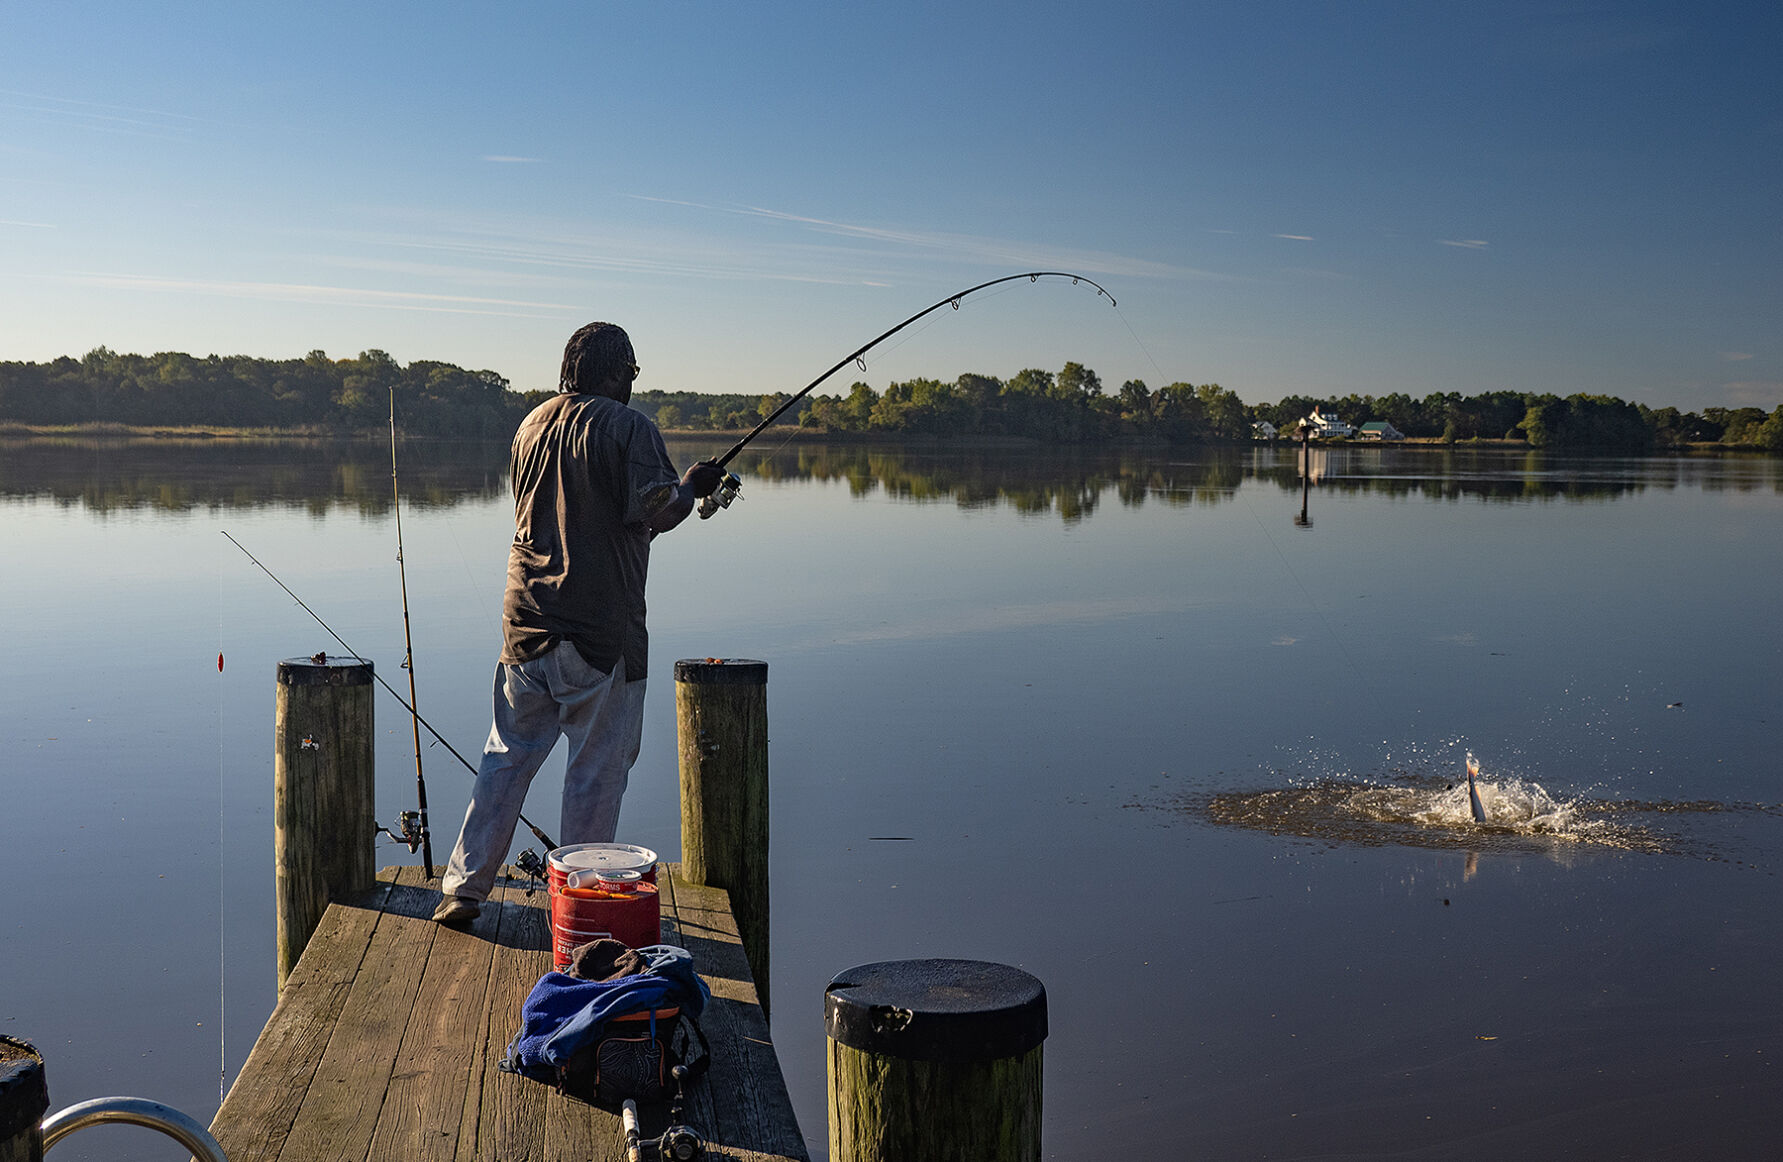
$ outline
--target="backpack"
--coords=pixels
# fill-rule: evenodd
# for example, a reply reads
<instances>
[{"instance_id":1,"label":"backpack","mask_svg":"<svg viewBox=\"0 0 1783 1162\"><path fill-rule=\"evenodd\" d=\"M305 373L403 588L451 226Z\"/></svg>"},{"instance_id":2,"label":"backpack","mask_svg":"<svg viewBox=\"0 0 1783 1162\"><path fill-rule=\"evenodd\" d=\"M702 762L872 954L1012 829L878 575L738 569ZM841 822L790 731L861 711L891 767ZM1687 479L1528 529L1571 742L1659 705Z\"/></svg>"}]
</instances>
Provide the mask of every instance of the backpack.
<instances>
[{"instance_id":1,"label":"backpack","mask_svg":"<svg viewBox=\"0 0 1783 1162\"><path fill-rule=\"evenodd\" d=\"M629 1098L644 1102L666 1101L674 1092L673 1068L684 1065L690 1081L704 1073L710 1062L710 1048L697 1022L674 1006L613 1017L598 1036L572 1053L557 1073L558 1091L595 1103L616 1105ZM700 1048L697 1056L692 1054L695 1043Z\"/></svg>"},{"instance_id":2,"label":"backpack","mask_svg":"<svg viewBox=\"0 0 1783 1162\"><path fill-rule=\"evenodd\" d=\"M610 1103L630 1098L648 1102L669 1096L673 1066L687 1064L690 1078L704 1072L710 1058L709 1047L697 1020L711 994L694 970L691 954L675 946L657 945L637 950L650 966L647 971L603 981L590 981L552 971L539 978L522 1007L522 1024L499 1067L553 1085L562 1092L590 1101ZM690 1056L696 1042L702 1050L697 1058Z\"/></svg>"}]
</instances>

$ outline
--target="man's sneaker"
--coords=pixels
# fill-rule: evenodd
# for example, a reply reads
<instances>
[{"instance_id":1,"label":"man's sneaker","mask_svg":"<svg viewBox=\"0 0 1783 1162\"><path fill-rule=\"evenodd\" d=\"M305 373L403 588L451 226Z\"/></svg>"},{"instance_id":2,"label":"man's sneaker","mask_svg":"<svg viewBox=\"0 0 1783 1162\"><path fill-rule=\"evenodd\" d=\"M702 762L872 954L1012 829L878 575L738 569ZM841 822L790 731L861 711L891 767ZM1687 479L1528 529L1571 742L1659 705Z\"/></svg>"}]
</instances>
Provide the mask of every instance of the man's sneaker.
<instances>
[{"instance_id":1,"label":"man's sneaker","mask_svg":"<svg viewBox=\"0 0 1783 1162\"><path fill-rule=\"evenodd\" d=\"M459 925L468 923L476 918L480 912L480 902L473 898L462 896L445 896L431 917L433 921L445 925Z\"/></svg>"}]
</instances>

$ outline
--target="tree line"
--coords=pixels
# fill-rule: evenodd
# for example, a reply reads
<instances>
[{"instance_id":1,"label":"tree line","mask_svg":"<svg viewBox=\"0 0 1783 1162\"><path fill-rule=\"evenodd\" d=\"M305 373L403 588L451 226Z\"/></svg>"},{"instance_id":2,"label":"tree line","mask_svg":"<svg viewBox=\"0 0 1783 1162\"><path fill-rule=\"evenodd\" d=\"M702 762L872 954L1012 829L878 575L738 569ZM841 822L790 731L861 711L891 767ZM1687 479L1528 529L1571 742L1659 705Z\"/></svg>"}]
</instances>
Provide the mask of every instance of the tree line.
<instances>
[{"instance_id":1,"label":"tree line","mask_svg":"<svg viewBox=\"0 0 1783 1162\"><path fill-rule=\"evenodd\" d=\"M1252 440L1257 422L1268 421L1286 436L1319 405L1354 426L1384 420L1407 436L1442 440L1511 439L1536 447L1594 447L1634 452L1703 442L1783 450L1783 409L1709 407L1697 412L1653 408L1602 395L1498 391L1478 394L1294 396L1251 406L1217 383L1175 382L1156 389L1135 378L1110 391L1094 371L1074 361L1055 372L1028 367L1008 379L968 372L951 381L917 378L888 384L883 393L857 381L845 393L805 396L780 421L820 432L1024 437L1055 444L1123 442L1228 443ZM330 434L375 431L387 424L392 390L405 435L506 440L526 413L551 392L515 392L500 374L423 359L404 366L381 350L337 360L318 350L298 359L117 353L101 346L79 359L64 357L46 363L0 362L0 422L40 425L214 426ZM639 390L631 402L665 429L735 431L752 427L790 396Z\"/></svg>"},{"instance_id":2,"label":"tree line","mask_svg":"<svg viewBox=\"0 0 1783 1162\"><path fill-rule=\"evenodd\" d=\"M415 435L507 439L542 393L518 394L494 371L467 371L447 363L419 360L404 366L382 350L370 350L350 359L333 359L320 349L298 359L277 360L242 356L193 356L169 351L152 355L119 354L101 346L78 360L65 356L46 363L0 362L0 420L35 425L219 426L328 434L361 432L387 426L393 388L404 432Z\"/></svg>"},{"instance_id":3,"label":"tree line","mask_svg":"<svg viewBox=\"0 0 1783 1162\"><path fill-rule=\"evenodd\" d=\"M1249 405L1220 384L1172 383L1156 390L1135 378L1110 393L1095 372L1072 361L1057 373L1027 368L1007 381L974 372L948 382L925 378L891 383L882 394L856 381L846 394L809 396L782 418L808 428L845 433L1010 435L1058 444L1154 440L1175 443L1226 443L1254 439L1255 425L1265 420L1286 437L1318 406L1336 413L1354 428L1373 421L1385 421L1406 436L1455 442L1503 438L1546 448L1581 447L1636 451L1708 442L1783 451L1783 409L1706 407L1701 413L1649 407L1602 395L1500 391L1471 396L1438 392L1418 399L1402 393L1340 397L1290 396L1274 403ZM729 430L751 427L786 401L786 394L755 397L639 392L632 401L666 428Z\"/></svg>"}]
</instances>

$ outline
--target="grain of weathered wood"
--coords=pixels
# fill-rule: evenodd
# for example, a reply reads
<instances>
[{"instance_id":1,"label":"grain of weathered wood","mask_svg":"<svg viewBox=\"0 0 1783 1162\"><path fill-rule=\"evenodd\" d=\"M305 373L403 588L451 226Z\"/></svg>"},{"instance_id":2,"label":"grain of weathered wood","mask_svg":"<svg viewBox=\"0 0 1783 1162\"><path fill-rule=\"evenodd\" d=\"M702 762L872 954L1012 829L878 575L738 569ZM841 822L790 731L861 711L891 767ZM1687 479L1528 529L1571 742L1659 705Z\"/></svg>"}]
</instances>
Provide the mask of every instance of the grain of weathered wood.
<instances>
[{"instance_id":1,"label":"grain of weathered wood","mask_svg":"<svg viewBox=\"0 0 1783 1162\"><path fill-rule=\"evenodd\" d=\"M428 919L437 901L437 892L397 883L393 885L354 982L280 1157L295 1162L330 1162L365 1159L419 989L420 972L438 927Z\"/></svg>"},{"instance_id":2,"label":"grain of weathered wood","mask_svg":"<svg viewBox=\"0 0 1783 1162\"><path fill-rule=\"evenodd\" d=\"M544 1162L545 1086L498 1070L509 1040L520 1027L522 1003L539 977L551 968L549 923L542 889L527 897L519 881L498 881L502 907L490 988L489 1029L482 1050L480 1075L482 1088L475 1136L468 1154L462 1137L460 1159L501 1159L505 1162Z\"/></svg>"},{"instance_id":3,"label":"grain of weathered wood","mask_svg":"<svg viewBox=\"0 0 1783 1162\"><path fill-rule=\"evenodd\" d=\"M683 871L688 881L727 889L764 1012L769 1010L769 786L766 663L746 659L706 660L683 659L675 667Z\"/></svg>"},{"instance_id":4,"label":"grain of weathered wood","mask_svg":"<svg viewBox=\"0 0 1783 1162\"><path fill-rule=\"evenodd\" d=\"M373 1162L405 1160L416 1162L453 1162L474 1058L468 1050L486 1025L486 999L501 908L492 905L466 930L436 927L425 965L414 966L421 976L418 995L403 1036L367 1156ZM397 882L404 887L422 889L427 885L421 868L402 868Z\"/></svg>"},{"instance_id":5,"label":"grain of weathered wood","mask_svg":"<svg viewBox=\"0 0 1783 1162\"><path fill-rule=\"evenodd\" d=\"M979 1159L1036 1162L1042 1157L1041 1131L1043 1050L1040 1046L1016 1057L967 1062L919 1061L860 1051L832 1039L828 1041L829 1112L829 1150L833 1162L902 1162L916 1158L945 1162L975 1162Z\"/></svg>"},{"instance_id":6,"label":"grain of weathered wood","mask_svg":"<svg viewBox=\"0 0 1783 1162\"><path fill-rule=\"evenodd\" d=\"M374 881L374 748L371 662L330 659L292 659L279 663L275 713L274 822L278 972L281 985L300 956L330 902L370 888Z\"/></svg>"},{"instance_id":7,"label":"grain of weathered wood","mask_svg":"<svg viewBox=\"0 0 1783 1162\"><path fill-rule=\"evenodd\" d=\"M470 1060L466 1091L463 1095L455 1144L454 1162L474 1162L482 1156L477 1152L484 1109L485 1088L503 1055L512 1030L507 1025L505 1003L495 990L504 957L513 956L529 937L524 933L536 915L523 885L505 876L500 877L478 923L494 922L491 969L478 1026L464 1052ZM529 938L540 939L536 932Z\"/></svg>"},{"instance_id":8,"label":"grain of weathered wood","mask_svg":"<svg viewBox=\"0 0 1783 1162\"><path fill-rule=\"evenodd\" d=\"M280 991L277 1006L231 1087L210 1129L231 1159L277 1157L334 1030L390 890L390 882L380 882L356 900L330 907L311 939L322 953L299 961Z\"/></svg>"},{"instance_id":9,"label":"grain of weathered wood","mask_svg":"<svg viewBox=\"0 0 1783 1162\"><path fill-rule=\"evenodd\" d=\"M714 996L700 1022L714 1053L711 1078L746 1077L751 1083L739 1086L718 1083L697 1085L689 1103L688 1118L734 1157L755 1162L809 1158L782 1077L768 1024L755 997L755 988L727 894L722 889L692 884L670 875L667 888L672 904L672 942L689 949Z\"/></svg>"}]
</instances>

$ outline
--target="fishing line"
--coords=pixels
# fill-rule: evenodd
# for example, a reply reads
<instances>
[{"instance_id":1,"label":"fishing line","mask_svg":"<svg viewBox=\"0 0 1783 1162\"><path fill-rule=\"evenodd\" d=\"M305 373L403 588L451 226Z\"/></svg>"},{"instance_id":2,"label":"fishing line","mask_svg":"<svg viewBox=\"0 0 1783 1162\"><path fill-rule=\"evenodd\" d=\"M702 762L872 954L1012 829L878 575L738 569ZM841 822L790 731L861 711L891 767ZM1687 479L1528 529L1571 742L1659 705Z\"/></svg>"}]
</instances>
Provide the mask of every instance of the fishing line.
<instances>
[{"instance_id":1,"label":"fishing line","mask_svg":"<svg viewBox=\"0 0 1783 1162\"><path fill-rule=\"evenodd\" d=\"M1364 672L1321 608L1317 605L1308 589L1292 566L1279 544L1243 493L1241 482L1230 491L1251 516L1277 556L1285 571L1303 595L1306 604L1318 617L1327 634L1336 645L1347 663L1360 680ZM1168 377L1123 312L1116 303L1114 308L1136 344L1157 372L1161 381ZM1391 721L1387 711L1374 685L1364 679L1360 682L1384 721ZM1310 473L1310 461L1302 470Z\"/></svg>"},{"instance_id":2,"label":"fishing line","mask_svg":"<svg viewBox=\"0 0 1783 1162\"><path fill-rule=\"evenodd\" d=\"M224 612L222 555L219 547L214 562L214 575L216 580L217 636L217 690L218 840L219 864L218 888L219 1072L219 1105L225 1099L227 1088L226 992L226 884L227 878L226 855L226 772L224 722Z\"/></svg>"},{"instance_id":3,"label":"fishing line","mask_svg":"<svg viewBox=\"0 0 1783 1162\"><path fill-rule=\"evenodd\" d=\"M1296 572L1266 525L1242 493L1241 488L1234 488L1234 495L1252 517L1278 557L1284 569L1305 598L1305 603L1318 617L1325 630L1337 647L1376 707L1384 723L1392 720L1373 683L1367 680L1362 669ZM1310 472L1310 462L1304 470Z\"/></svg>"},{"instance_id":4,"label":"fishing line","mask_svg":"<svg viewBox=\"0 0 1783 1162\"><path fill-rule=\"evenodd\" d=\"M265 565L224 529L219 531L296 602L307 613L355 660L371 668L371 663L361 656L327 623ZM425 729L474 776L479 771L455 747L392 686L373 666L370 671L373 678L393 697L409 710L415 722ZM549 851L559 846L522 813L519 818Z\"/></svg>"},{"instance_id":5,"label":"fishing line","mask_svg":"<svg viewBox=\"0 0 1783 1162\"><path fill-rule=\"evenodd\" d=\"M1135 343L1144 354L1156 371L1160 381L1166 379L1166 374L1151 353L1127 319L1124 313L1116 305L1114 309L1131 335Z\"/></svg>"}]
</instances>

